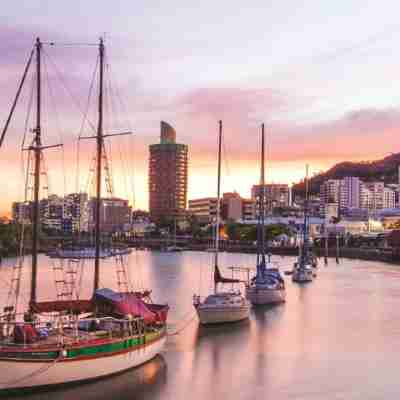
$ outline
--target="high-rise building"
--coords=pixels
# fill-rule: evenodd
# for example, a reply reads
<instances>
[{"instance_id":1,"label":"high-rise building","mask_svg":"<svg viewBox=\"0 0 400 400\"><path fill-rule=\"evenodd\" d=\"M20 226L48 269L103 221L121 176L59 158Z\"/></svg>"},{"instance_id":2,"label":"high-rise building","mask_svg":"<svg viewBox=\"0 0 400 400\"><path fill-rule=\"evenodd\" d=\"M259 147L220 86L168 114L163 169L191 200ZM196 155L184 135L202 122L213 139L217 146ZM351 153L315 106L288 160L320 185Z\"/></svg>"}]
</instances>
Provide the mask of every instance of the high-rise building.
<instances>
[{"instance_id":1,"label":"high-rise building","mask_svg":"<svg viewBox=\"0 0 400 400\"><path fill-rule=\"evenodd\" d=\"M188 168L188 146L184 144L180 144L176 143L176 131L167 123L161 120L161 139L159 144L150 145L149 174L149 209L151 218L157 221L163 218L178 218L184 216L187 202Z\"/></svg>"},{"instance_id":2,"label":"high-rise building","mask_svg":"<svg viewBox=\"0 0 400 400\"><path fill-rule=\"evenodd\" d=\"M361 190L362 194L361 208L366 208L375 211L384 208L384 182L376 181L378 182L364 182L361 187L363 188Z\"/></svg>"},{"instance_id":3,"label":"high-rise building","mask_svg":"<svg viewBox=\"0 0 400 400\"><path fill-rule=\"evenodd\" d=\"M360 208L360 193L362 181L357 177L344 177L340 182L340 208Z\"/></svg>"},{"instance_id":4,"label":"high-rise building","mask_svg":"<svg viewBox=\"0 0 400 400\"><path fill-rule=\"evenodd\" d=\"M383 208L395 208L396 204L396 191L388 187L384 187L383 194Z\"/></svg>"},{"instance_id":5,"label":"high-rise building","mask_svg":"<svg viewBox=\"0 0 400 400\"><path fill-rule=\"evenodd\" d=\"M57 195L53 194L41 200L39 204L40 214L40 221L44 230L51 231L62 231L63 227L63 217L64 203L64 199Z\"/></svg>"},{"instance_id":6,"label":"high-rise building","mask_svg":"<svg viewBox=\"0 0 400 400\"><path fill-rule=\"evenodd\" d=\"M88 197L87 193L72 193L65 196L64 201L63 229L63 230L72 233L83 232L87 232L89 229L89 206Z\"/></svg>"},{"instance_id":7,"label":"high-rise building","mask_svg":"<svg viewBox=\"0 0 400 400\"><path fill-rule=\"evenodd\" d=\"M325 205L328 204L335 204L333 203L339 204L340 192L340 180L334 179L329 179L321 184L320 189L321 211L322 214L325 215Z\"/></svg>"},{"instance_id":8,"label":"high-rise building","mask_svg":"<svg viewBox=\"0 0 400 400\"><path fill-rule=\"evenodd\" d=\"M351 210L362 209L371 212L375 212L384 208L394 208L396 205L396 190L389 185L386 187L383 181L364 182L359 177L345 177L340 180L334 179L330 179L324 182L320 188L321 214L326 215L327 205L337 205L340 215L345 215L354 214Z\"/></svg>"}]
</instances>

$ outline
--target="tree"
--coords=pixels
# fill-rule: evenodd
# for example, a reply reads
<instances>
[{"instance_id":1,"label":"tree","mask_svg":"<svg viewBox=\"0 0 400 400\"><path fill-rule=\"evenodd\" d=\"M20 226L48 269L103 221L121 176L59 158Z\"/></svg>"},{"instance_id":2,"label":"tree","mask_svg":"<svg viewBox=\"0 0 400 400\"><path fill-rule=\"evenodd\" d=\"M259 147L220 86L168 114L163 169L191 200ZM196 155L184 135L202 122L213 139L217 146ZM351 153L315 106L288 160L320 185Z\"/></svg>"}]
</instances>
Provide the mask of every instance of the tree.
<instances>
[{"instance_id":1,"label":"tree","mask_svg":"<svg viewBox=\"0 0 400 400\"><path fill-rule=\"evenodd\" d=\"M231 221L232 222L227 222L227 224L225 226L225 231L228 236L229 240L239 240L240 238L239 228L238 224Z\"/></svg>"},{"instance_id":2,"label":"tree","mask_svg":"<svg viewBox=\"0 0 400 400\"><path fill-rule=\"evenodd\" d=\"M194 238L198 238L201 236L202 232L197 216L193 214L192 214L187 217L187 218L189 226L188 231L193 237Z\"/></svg>"}]
</instances>

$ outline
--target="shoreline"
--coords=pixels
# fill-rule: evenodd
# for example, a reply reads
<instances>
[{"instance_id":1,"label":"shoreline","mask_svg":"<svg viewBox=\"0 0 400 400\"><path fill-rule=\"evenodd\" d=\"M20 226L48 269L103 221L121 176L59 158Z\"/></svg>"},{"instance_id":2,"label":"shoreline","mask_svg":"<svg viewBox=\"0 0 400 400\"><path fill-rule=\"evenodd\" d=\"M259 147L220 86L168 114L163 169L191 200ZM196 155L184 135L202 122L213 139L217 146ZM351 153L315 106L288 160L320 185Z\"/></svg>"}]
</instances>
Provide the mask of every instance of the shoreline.
<instances>
[{"instance_id":1,"label":"shoreline","mask_svg":"<svg viewBox=\"0 0 400 400\"><path fill-rule=\"evenodd\" d=\"M377 261L395 264L400 264L400 248L355 248L343 247L339 249L339 258L358 259L368 261ZM223 252L235 253L256 254L256 247L247 243L225 243L222 241L220 251ZM142 240L138 243L128 243L128 247L133 248L149 250L160 251L162 247L162 243L158 240ZM274 255L289 256L298 256L298 247L270 247L267 251ZM211 247L203 243L181 243L182 249L186 251L201 251L206 252ZM11 251L7 253L3 251L0 255L0 260L7 258L12 258L18 256ZM317 247L314 250L316 255L319 259L324 257L325 249ZM336 258L336 248L328 248L328 258ZM48 246L43 246L39 253L46 253L48 250ZM26 254L29 256L29 250Z\"/></svg>"}]
</instances>

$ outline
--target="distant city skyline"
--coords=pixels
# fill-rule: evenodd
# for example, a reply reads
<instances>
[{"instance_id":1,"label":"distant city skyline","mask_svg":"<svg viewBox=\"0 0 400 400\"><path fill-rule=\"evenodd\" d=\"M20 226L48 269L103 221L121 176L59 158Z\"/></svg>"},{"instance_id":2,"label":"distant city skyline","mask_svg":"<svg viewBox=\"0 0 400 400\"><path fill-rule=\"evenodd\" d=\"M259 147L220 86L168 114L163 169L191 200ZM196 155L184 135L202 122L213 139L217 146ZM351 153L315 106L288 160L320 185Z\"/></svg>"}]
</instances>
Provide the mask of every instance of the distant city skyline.
<instances>
[{"instance_id":1,"label":"distant city skyline","mask_svg":"<svg viewBox=\"0 0 400 400\"><path fill-rule=\"evenodd\" d=\"M129 121L135 136L133 146L130 138L112 139L116 196L132 199L135 191L135 208L148 209L147 148L158 139L160 120L167 120L180 133L182 142L189 145L190 166L188 199L214 195L216 170L217 121L223 119L226 150L222 186L223 191L236 191L249 198L251 186L258 183L259 125L266 122L268 139L267 182L291 183L304 178L306 162L310 164L311 172L327 169L338 161L378 159L399 149L397 137L400 125L399 99L400 83L397 78L400 53L395 51L400 34L397 17L400 6L395 2L373 3L357 0L332 4L307 1L299 5L289 1L273 2L252 1L250 5L206 1L193 5L178 0L152 5L147 2L120 1L117 5L103 1L57 3L44 0L35 2L23 1L4 4L0 21L0 81L2 88L0 99L0 129L4 123L35 37L40 36L44 41L96 43L99 36L104 34L113 78L123 95ZM47 153L52 193L76 192L76 139L82 117L65 93L60 97L59 112L65 145L65 188L59 149ZM23 136L24 107L20 105L17 110L19 117L14 122L0 152L0 175L2 184L0 214L9 214L12 201L22 199L22 184L19 147ZM96 58L96 50L92 48L54 47L45 50L66 75L65 80L76 98L84 104ZM46 143L60 142L55 120L47 120L42 134ZM88 169L90 144L84 144L80 170ZM120 147L124 152L124 160L119 160ZM49 101L43 109L51 110ZM122 172L129 169L127 178Z\"/></svg>"}]
</instances>

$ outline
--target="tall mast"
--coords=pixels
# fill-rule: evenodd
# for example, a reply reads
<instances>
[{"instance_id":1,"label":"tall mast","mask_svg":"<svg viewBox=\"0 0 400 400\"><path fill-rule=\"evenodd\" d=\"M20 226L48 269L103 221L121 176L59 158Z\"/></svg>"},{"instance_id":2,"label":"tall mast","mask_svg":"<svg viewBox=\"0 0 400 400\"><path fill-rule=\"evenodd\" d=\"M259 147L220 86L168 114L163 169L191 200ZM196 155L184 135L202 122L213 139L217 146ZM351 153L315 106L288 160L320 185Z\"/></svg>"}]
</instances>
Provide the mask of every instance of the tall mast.
<instances>
[{"instance_id":1,"label":"tall mast","mask_svg":"<svg viewBox=\"0 0 400 400\"><path fill-rule=\"evenodd\" d=\"M218 161L217 174L218 178L217 183L217 202L216 217L215 240L215 256L214 261L215 269L218 268L218 264L219 242L219 237L220 215L220 195L221 173L221 157L222 135L222 122L220 119L219 123L219 127L218 148ZM214 288L216 291L216 283Z\"/></svg>"},{"instance_id":2,"label":"tall mast","mask_svg":"<svg viewBox=\"0 0 400 400\"><path fill-rule=\"evenodd\" d=\"M303 246L305 251L308 248L308 233L309 235L308 228L308 213L309 193L309 184L308 180L309 168L308 164L306 164L306 168L305 189L305 195L304 216L304 223L303 242ZM303 258L305 256L305 252L304 250L302 254Z\"/></svg>"},{"instance_id":3,"label":"tall mast","mask_svg":"<svg viewBox=\"0 0 400 400\"><path fill-rule=\"evenodd\" d=\"M37 297L36 293L37 289L37 257L38 253L39 231L40 218L39 201L41 154L41 51L42 45L39 37L37 38L35 47L36 51L36 125L34 131L35 135L32 149L34 152L34 188L33 211L32 255L31 278L31 285L30 300L31 304L36 302Z\"/></svg>"},{"instance_id":4,"label":"tall mast","mask_svg":"<svg viewBox=\"0 0 400 400\"><path fill-rule=\"evenodd\" d=\"M99 288L100 252L100 219L101 197L102 161L103 141L103 86L104 64L104 46L103 39L100 37L99 52L100 65L99 76L99 86L98 109L98 123L96 140L97 138L97 151L96 180L96 191L95 214L95 260L94 283L94 292Z\"/></svg>"},{"instance_id":5,"label":"tall mast","mask_svg":"<svg viewBox=\"0 0 400 400\"><path fill-rule=\"evenodd\" d=\"M262 123L261 128L261 169L260 184L261 188L259 195L259 213L257 231L257 267L260 263L260 255L261 257L261 264L265 266L265 233L264 229L265 217L265 160L265 154L264 123Z\"/></svg>"}]
</instances>

